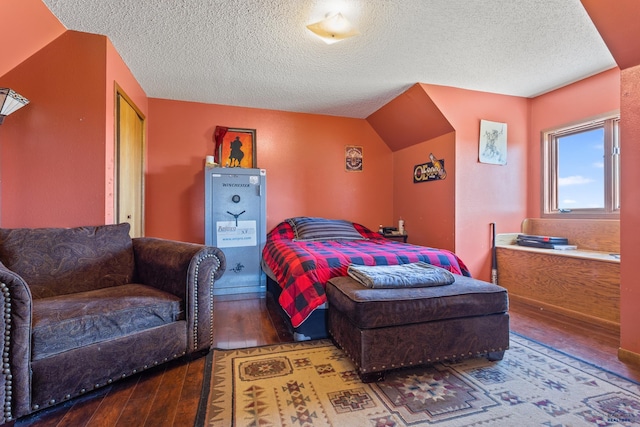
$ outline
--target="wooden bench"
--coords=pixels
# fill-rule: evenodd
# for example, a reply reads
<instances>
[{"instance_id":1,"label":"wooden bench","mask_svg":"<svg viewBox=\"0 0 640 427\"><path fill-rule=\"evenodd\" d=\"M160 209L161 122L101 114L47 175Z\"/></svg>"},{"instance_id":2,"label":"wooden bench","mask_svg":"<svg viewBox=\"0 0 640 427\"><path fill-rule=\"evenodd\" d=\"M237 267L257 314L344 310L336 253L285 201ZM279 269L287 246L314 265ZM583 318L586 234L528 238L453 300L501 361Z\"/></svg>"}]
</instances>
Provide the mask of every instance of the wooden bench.
<instances>
[{"instance_id":1,"label":"wooden bench","mask_svg":"<svg viewBox=\"0 0 640 427\"><path fill-rule=\"evenodd\" d=\"M567 237L570 245L577 245L577 250L559 250L524 247L514 244L518 233L501 234L496 237L498 272L498 284L508 289L511 300L525 303L541 309L559 313L619 332L620 326L620 226L618 220L555 219L531 219L524 220L521 233L525 234Z\"/></svg>"}]
</instances>

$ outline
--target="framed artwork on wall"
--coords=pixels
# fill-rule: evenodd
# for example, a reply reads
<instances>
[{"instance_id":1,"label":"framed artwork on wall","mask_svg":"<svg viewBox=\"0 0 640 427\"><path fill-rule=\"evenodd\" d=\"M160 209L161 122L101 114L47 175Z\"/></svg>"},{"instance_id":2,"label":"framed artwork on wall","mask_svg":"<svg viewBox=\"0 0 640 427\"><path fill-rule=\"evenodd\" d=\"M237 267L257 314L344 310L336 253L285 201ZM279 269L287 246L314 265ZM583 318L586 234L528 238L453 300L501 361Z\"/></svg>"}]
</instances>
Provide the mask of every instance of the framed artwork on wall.
<instances>
[{"instance_id":1,"label":"framed artwork on wall","mask_svg":"<svg viewBox=\"0 0 640 427\"><path fill-rule=\"evenodd\" d=\"M345 146L345 170L349 172L361 172L363 169L363 146L349 146Z\"/></svg>"},{"instance_id":2,"label":"framed artwork on wall","mask_svg":"<svg viewBox=\"0 0 640 427\"><path fill-rule=\"evenodd\" d=\"M256 153L256 129L230 128L216 126L214 133L214 140L216 145L214 153L217 157L216 162L224 167L232 167L253 168L257 168Z\"/></svg>"},{"instance_id":3,"label":"framed artwork on wall","mask_svg":"<svg viewBox=\"0 0 640 427\"><path fill-rule=\"evenodd\" d=\"M484 163L503 165L507 164L507 124L503 123L481 120L480 127L479 154L479 162Z\"/></svg>"}]
</instances>

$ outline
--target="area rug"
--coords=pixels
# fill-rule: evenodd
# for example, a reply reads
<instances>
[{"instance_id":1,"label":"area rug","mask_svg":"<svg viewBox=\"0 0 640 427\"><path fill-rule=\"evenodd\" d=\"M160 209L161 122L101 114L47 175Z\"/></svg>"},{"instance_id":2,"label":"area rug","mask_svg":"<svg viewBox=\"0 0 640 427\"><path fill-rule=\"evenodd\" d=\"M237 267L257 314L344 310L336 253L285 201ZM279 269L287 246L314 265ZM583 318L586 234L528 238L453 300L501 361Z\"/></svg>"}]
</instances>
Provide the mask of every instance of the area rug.
<instances>
[{"instance_id":1,"label":"area rug","mask_svg":"<svg viewBox=\"0 0 640 427\"><path fill-rule=\"evenodd\" d=\"M640 385L513 333L503 361L492 362L482 358L437 364L433 366L400 370L388 373L384 382L365 384L360 381L350 360L328 340L276 345L237 350L215 351L209 355L212 369L208 382L210 389L204 401L195 426L229 427L262 426L332 426L337 427L360 426L550 426L625 426L640 425Z\"/></svg>"}]
</instances>

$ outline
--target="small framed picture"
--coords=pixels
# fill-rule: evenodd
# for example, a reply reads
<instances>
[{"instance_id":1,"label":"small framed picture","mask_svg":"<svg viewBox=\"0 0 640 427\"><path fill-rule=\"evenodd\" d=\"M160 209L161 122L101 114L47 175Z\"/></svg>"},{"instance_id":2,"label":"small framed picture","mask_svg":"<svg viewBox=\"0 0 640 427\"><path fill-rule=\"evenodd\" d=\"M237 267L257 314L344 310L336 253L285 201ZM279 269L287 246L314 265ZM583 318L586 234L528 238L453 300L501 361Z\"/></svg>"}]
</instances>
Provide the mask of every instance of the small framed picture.
<instances>
[{"instance_id":1,"label":"small framed picture","mask_svg":"<svg viewBox=\"0 0 640 427\"><path fill-rule=\"evenodd\" d=\"M479 151L479 162L484 163L503 165L507 163L507 123L494 122L485 120L481 120L480 128Z\"/></svg>"},{"instance_id":2,"label":"small framed picture","mask_svg":"<svg viewBox=\"0 0 640 427\"><path fill-rule=\"evenodd\" d=\"M349 172L361 172L363 169L363 146L345 146L345 170Z\"/></svg>"},{"instance_id":3,"label":"small framed picture","mask_svg":"<svg viewBox=\"0 0 640 427\"><path fill-rule=\"evenodd\" d=\"M256 155L256 129L228 128L216 127L216 134L221 134L221 141L218 147L219 152L218 157L220 165L224 167L257 168ZM221 132L224 128L227 132Z\"/></svg>"}]
</instances>

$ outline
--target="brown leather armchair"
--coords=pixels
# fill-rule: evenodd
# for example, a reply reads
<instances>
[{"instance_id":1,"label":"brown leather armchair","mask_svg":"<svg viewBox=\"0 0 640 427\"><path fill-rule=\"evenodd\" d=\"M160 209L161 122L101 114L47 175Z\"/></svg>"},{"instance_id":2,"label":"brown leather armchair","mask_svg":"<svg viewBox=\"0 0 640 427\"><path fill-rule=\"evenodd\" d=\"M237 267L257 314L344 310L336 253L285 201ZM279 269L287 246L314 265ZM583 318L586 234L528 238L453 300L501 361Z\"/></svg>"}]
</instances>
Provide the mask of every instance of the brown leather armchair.
<instances>
[{"instance_id":1,"label":"brown leather armchair","mask_svg":"<svg viewBox=\"0 0 640 427\"><path fill-rule=\"evenodd\" d=\"M219 248L154 238L129 238L129 224L70 228L0 229L0 306L3 310L0 347L4 367L0 376L0 400L3 404L1 424L69 399L159 364L187 355L205 354L212 345L213 284L225 271L225 256Z\"/></svg>"}]
</instances>

